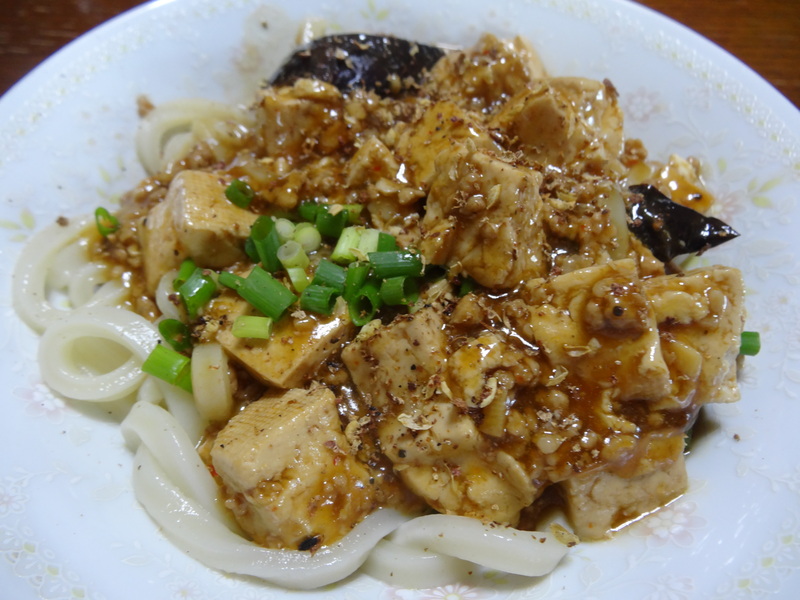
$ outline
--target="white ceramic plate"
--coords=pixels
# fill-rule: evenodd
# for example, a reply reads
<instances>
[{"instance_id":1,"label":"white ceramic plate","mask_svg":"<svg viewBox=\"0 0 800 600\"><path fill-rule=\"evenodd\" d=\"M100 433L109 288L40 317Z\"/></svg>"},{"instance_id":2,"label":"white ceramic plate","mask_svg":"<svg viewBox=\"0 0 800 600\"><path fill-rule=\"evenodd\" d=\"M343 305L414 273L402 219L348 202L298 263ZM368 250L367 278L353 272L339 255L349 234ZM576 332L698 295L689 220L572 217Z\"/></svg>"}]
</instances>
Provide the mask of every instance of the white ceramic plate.
<instances>
[{"instance_id":1,"label":"white ceramic plate","mask_svg":"<svg viewBox=\"0 0 800 600\"><path fill-rule=\"evenodd\" d=\"M343 0L284 3L284 16L254 0L175 0L145 5L91 32L46 62L0 100L0 300L4 323L0 335L0 378L5 388L0 407L0 595L4 598L163 599L264 599L296 596L265 584L208 570L167 542L133 498L130 483L131 457L124 446L114 418L99 408L61 401L42 385L36 363L37 339L13 314L9 292L11 269L30 233L61 215L72 215L107 205L143 176L134 156L135 96L145 93L155 102L187 95L245 101L260 78L272 70L303 17L322 17L332 29L387 31L428 42L471 43L484 29L503 36L520 33L533 41L553 74L610 78L620 91L629 135L642 138L655 158L674 152L701 157L721 215L744 235L702 258L743 268L748 286L749 329L761 331L764 348L742 371L742 401L709 410L714 432L703 438L688 461L692 489L670 507L626 530L613 541L577 546L553 575L530 583L499 575L474 582L421 591L391 589L360 575L337 587L299 595L310 598L429 599L613 598L652 599L799 597L800 589L800 305L800 253L796 247L800 206L800 113L758 76L698 35L632 3L612 0L446 1Z\"/></svg>"}]
</instances>

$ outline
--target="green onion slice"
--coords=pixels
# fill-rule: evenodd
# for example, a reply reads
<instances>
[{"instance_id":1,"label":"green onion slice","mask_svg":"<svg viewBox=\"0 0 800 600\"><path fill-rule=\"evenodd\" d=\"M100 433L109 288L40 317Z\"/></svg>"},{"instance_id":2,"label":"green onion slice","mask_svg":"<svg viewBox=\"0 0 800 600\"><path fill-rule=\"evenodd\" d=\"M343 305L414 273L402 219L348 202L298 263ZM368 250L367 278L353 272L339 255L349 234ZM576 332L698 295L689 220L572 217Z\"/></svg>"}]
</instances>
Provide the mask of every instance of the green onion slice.
<instances>
[{"instance_id":1,"label":"green onion slice","mask_svg":"<svg viewBox=\"0 0 800 600\"><path fill-rule=\"evenodd\" d=\"M406 251L386 251L382 252L372 252L368 254L369 261L372 266L373 272L375 276L381 279L403 276L420 276L424 269L422 261L418 254Z\"/></svg>"},{"instance_id":2,"label":"green onion slice","mask_svg":"<svg viewBox=\"0 0 800 600\"><path fill-rule=\"evenodd\" d=\"M336 302L337 292L333 288L312 284L303 291L300 297L300 307L304 310L315 313L326 315L330 315L333 311Z\"/></svg>"},{"instance_id":3,"label":"green onion slice","mask_svg":"<svg viewBox=\"0 0 800 600\"><path fill-rule=\"evenodd\" d=\"M191 373L191 366L190 359L184 355L161 344L155 347L142 364L142 371L179 387L190 393L192 392Z\"/></svg>"},{"instance_id":4,"label":"green onion slice","mask_svg":"<svg viewBox=\"0 0 800 600\"><path fill-rule=\"evenodd\" d=\"M347 268L343 294L344 298L349 302L353 299L366 282L370 271L370 265L367 263L351 263Z\"/></svg>"},{"instance_id":5,"label":"green onion slice","mask_svg":"<svg viewBox=\"0 0 800 600\"><path fill-rule=\"evenodd\" d=\"M298 213L301 218L306 221L312 223L316 222L316 217L322 206L316 203L317 202L307 200L302 202L298 206Z\"/></svg>"},{"instance_id":6,"label":"green onion slice","mask_svg":"<svg viewBox=\"0 0 800 600\"><path fill-rule=\"evenodd\" d=\"M760 352L761 346L760 336L759 332L749 331L745 331L741 333L740 354L748 356L755 356Z\"/></svg>"},{"instance_id":7,"label":"green onion slice","mask_svg":"<svg viewBox=\"0 0 800 600\"><path fill-rule=\"evenodd\" d=\"M95 220L98 231L104 238L115 232L120 228L120 221L104 207L98 207L95 211Z\"/></svg>"},{"instance_id":8,"label":"green onion slice","mask_svg":"<svg viewBox=\"0 0 800 600\"><path fill-rule=\"evenodd\" d=\"M245 181L238 179L234 179L227 187L225 191L226 198L232 203L238 207L244 209L248 208L252 201L255 194L252 188Z\"/></svg>"},{"instance_id":9,"label":"green onion slice","mask_svg":"<svg viewBox=\"0 0 800 600\"><path fill-rule=\"evenodd\" d=\"M343 229L335 246L331 254L330 259L335 262L341 264L348 264L355 261L357 257L354 251L358 250L364 228L359 226L351 226Z\"/></svg>"},{"instance_id":10,"label":"green onion slice","mask_svg":"<svg viewBox=\"0 0 800 600\"><path fill-rule=\"evenodd\" d=\"M219 284L235 290L237 291L241 288L245 281L245 278L230 272L223 271L219 275L218 280Z\"/></svg>"},{"instance_id":11,"label":"green onion slice","mask_svg":"<svg viewBox=\"0 0 800 600\"><path fill-rule=\"evenodd\" d=\"M272 335L273 320L269 317L253 315L241 315L234 320L231 330L231 333L238 338L267 339Z\"/></svg>"},{"instance_id":12,"label":"green onion slice","mask_svg":"<svg viewBox=\"0 0 800 600\"><path fill-rule=\"evenodd\" d=\"M381 252L388 251L396 251L398 248L396 240L394 236L390 234L383 232L379 232L379 236L378 240L377 251Z\"/></svg>"},{"instance_id":13,"label":"green onion slice","mask_svg":"<svg viewBox=\"0 0 800 600\"><path fill-rule=\"evenodd\" d=\"M204 269L196 268L184 283L179 286L177 290L181 297L189 315L192 318L196 317L201 308L211 300L218 290L217 284L214 280Z\"/></svg>"},{"instance_id":14,"label":"green onion slice","mask_svg":"<svg viewBox=\"0 0 800 600\"><path fill-rule=\"evenodd\" d=\"M181 263L176 276L173 280L173 289L177 291L189 278L194 273L197 268L197 266L192 259L186 259Z\"/></svg>"},{"instance_id":15,"label":"green onion slice","mask_svg":"<svg viewBox=\"0 0 800 600\"><path fill-rule=\"evenodd\" d=\"M311 282L304 268L298 267L291 267L286 269L287 274L295 290L300 294Z\"/></svg>"},{"instance_id":16,"label":"green onion slice","mask_svg":"<svg viewBox=\"0 0 800 600\"><path fill-rule=\"evenodd\" d=\"M270 216L260 215L256 220L251 228L250 239L255 250L257 256L262 265L268 272L273 273L281 268L281 264L277 254L281 244L280 236L276 228L275 222Z\"/></svg>"},{"instance_id":17,"label":"green onion slice","mask_svg":"<svg viewBox=\"0 0 800 600\"><path fill-rule=\"evenodd\" d=\"M289 240L282 244L277 251L277 258L285 269L294 268L305 268L309 263L309 259L302 247L299 243L293 240Z\"/></svg>"},{"instance_id":18,"label":"green onion slice","mask_svg":"<svg viewBox=\"0 0 800 600\"><path fill-rule=\"evenodd\" d=\"M290 290L261 267L256 266L237 289L238 294L264 315L278 321L289 307L298 299Z\"/></svg>"},{"instance_id":19,"label":"green onion slice","mask_svg":"<svg viewBox=\"0 0 800 600\"><path fill-rule=\"evenodd\" d=\"M411 277L399 276L386 279L381 283L380 290L380 296L384 303L388 305L410 305L417 301L419 297L419 287L415 279Z\"/></svg>"},{"instance_id":20,"label":"green onion slice","mask_svg":"<svg viewBox=\"0 0 800 600\"><path fill-rule=\"evenodd\" d=\"M176 319L163 319L158 324L158 328L159 332L166 342L177 352L184 352L192 347L191 333L187 325Z\"/></svg>"},{"instance_id":21,"label":"green onion slice","mask_svg":"<svg viewBox=\"0 0 800 600\"><path fill-rule=\"evenodd\" d=\"M314 278L312 284L333 288L340 296L344 291L347 274L346 269L326 259L322 259L316 269Z\"/></svg>"},{"instance_id":22,"label":"green onion slice","mask_svg":"<svg viewBox=\"0 0 800 600\"><path fill-rule=\"evenodd\" d=\"M351 319L354 324L358 326L364 326L373 319L382 305L379 289L375 282L368 281L356 292L348 302L348 308Z\"/></svg>"},{"instance_id":23,"label":"green onion slice","mask_svg":"<svg viewBox=\"0 0 800 600\"><path fill-rule=\"evenodd\" d=\"M314 225L310 223L303 222L298 224L295 228L292 239L300 244L306 253L318 250L322 242L321 235Z\"/></svg>"},{"instance_id":24,"label":"green onion slice","mask_svg":"<svg viewBox=\"0 0 800 600\"><path fill-rule=\"evenodd\" d=\"M335 214L331 214L326 206L320 205L317 213L315 217L315 225L322 236L337 238L341 235L343 230L349 221L348 211L344 208Z\"/></svg>"}]
</instances>

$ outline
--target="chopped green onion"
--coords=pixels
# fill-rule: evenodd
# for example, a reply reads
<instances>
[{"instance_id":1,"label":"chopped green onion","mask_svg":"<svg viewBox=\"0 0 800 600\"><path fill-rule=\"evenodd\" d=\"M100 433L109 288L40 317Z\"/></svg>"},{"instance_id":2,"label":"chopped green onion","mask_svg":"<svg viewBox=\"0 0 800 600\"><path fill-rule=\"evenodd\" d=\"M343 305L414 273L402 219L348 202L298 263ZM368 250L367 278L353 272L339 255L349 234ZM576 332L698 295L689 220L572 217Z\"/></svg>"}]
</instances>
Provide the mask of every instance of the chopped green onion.
<instances>
[{"instance_id":1,"label":"chopped green onion","mask_svg":"<svg viewBox=\"0 0 800 600\"><path fill-rule=\"evenodd\" d=\"M281 245L278 249L277 254L278 259L285 269L297 267L304 268L309 265L309 259L302 247L299 243L293 240L289 240Z\"/></svg>"},{"instance_id":2,"label":"chopped green onion","mask_svg":"<svg viewBox=\"0 0 800 600\"><path fill-rule=\"evenodd\" d=\"M245 209L249 207L254 197L254 191L245 181L238 179L234 179L227 187L225 191L225 195L228 200L239 208Z\"/></svg>"},{"instance_id":3,"label":"chopped green onion","mask_svg":"<svg viewBox=\"0 0 800 600\"><path fill-rule=\"evenodd\" d=\"M465 275L461 280L458 292L458 296L462 297L472 292L476 289L477 284L474 279Z\"/></svg>"},{"instance_id":4,"label":"chopped green onion","mask_svg":"<svg viewBox=\"0 0 800 600\"><path fill-rule=\"evenodd\" d=\"M158 328L159 332L166 342L177 352L183 352L191 348L192 344L190 331L187 325L176 319L163 319L158 324Z\"/></svg>"},{"instance_id":5,"label":"chopped green onion","mask_svg":"<svg viewBox=\"0 0 800 600\"><path fill-rule=\"evenodd\" d=\"M343 295L349 303L364 285L369 274L370 266L368 263L351 263L346 270L346 275Z\"/></svg>"},{"instance_id":6,"label":"chopped green onion","mask_svg":"<svg viewBox=\"0 0 800 600\"><path fill-rule=\"evenodd\" d=\"M241 288L245 281L245 278L230 272L224 271L219 274L218 280L219 284L238 291Z\"/></svg>"},{"instance_id":7,"label":"chopped green onion","mask_svg":"<svg viewBox=\"0 0 800 600\"><path fill-rule=\"evenodd\" d=\"M302 201L298 207L298 213L301 218L308 222L313 223L316 221L316 217L322 206L313 201Z\"/></svg>"},{"instance_id":8,"label":"chopped green onion","mask_svg":"<svg viewBox=\"0 0 800 600\"><path fill-rule=\"evenodd\" d=\"M104 238L111 234L116 232L120 227L120 221L114 216L104 207L98 207L95 211L95 220L98 231Z\"/></svg>"},{"instance_id":9,"label":"chopped green onion","mask_svg":"<svg viewBox=\"0 0 800 600\"><path fill-rule=\"evenodd\" d=\"M287 218L277 218L274 222L279 237L282 243L293 239L295 228L295 224Z\"/></svg>"},{"instance_id":10,"label":"chopped green onion","mask_svg":"<svg viewBox=\"0 0 800 600\"><path fill-rule=\"evenodd\" d=\"M356 292L348 302L348 307L351 320L356 326L361 326L365 325L374 318L376 313L382 305L379 289L376 283L368 281Z\"/></svg>"},{"instance_id":11,"label":"chopped green onion","mask_svg":"<svg viewBox=\"0 0 800 600\"><path fill-rule=\"evenodd\" d=\"M390 234L383 232L379 232L379 236L377 248L378 252L390 251L394 251L398 249L395 237Z\"/></svg>"},{"instance_id":12,"label":"chopped green onion","mask_svg":"<svg viewBox=\"0 0 800 600\"><path fill-rule=\"evenodd\" d=\"M271 273L280 269L281 265L277 255L278 250L281 245L280 237L276 229L274 220L270 216L262 215L257 218L251 229L250 239L252 239L258 258L264 268Z\"/></svg>"},{"instance_id":13,"label":"chopped green onion","mask_svg":"<svg viewBox=\"0 0 800 600\"><path fill-rule=\"evenodd\" d=\"M386 251L382 252L374 252L367 254L375 276L382 279L386 278L402 276L420 276L424 270L422 261L419 255L406 251Z\"/></svg>"},{"instance_id":14,"label":"chopped green onion","mask_svg":"<svg viewBox=\"0 0 800 600\"><path fill-rule=\"evenodd\" d=\"M142 371L179 387L190 393L192 392L191 371L191 366L190 359L184 355L161 344L158 344L145 360L142 365Z\"/></svg>"},{"instance_id":15,"label":"chopped green onion","mask_svg":"<svg viewBox=\"0 0 800 600\"><path fill-rule=\"evenodd\" d=\"M235 337L240 338L268 339L272 332L273 321L270 317L251 315L241 315L234 320L232 327L231 332Z\"/></svg>"},{"instance_id":16,"label":"chopped green onion","mask_svg":"<svg viewBox=\"0 0 800 600\"><path fill-rule=\"evenodd\" d=\"M196 268L186 281L177 289L182 299L190 317L196 317L200 309L204 306L211 300L218 289L217 284L205 269Z\"/></svg>"},{"instance_id":17,"label":"chopped green onion","mask_svg":"<svg viewBox=\"0 0 800 600\"><path fill-rule=\"evenodd\" d=\"M326 259L321 260L316 269L314 278L312 284L333 288L338 294L342 294L344 290L347 272L344 268Z\"/></svg>"},{"instance_id":18,"label":"chopped green onion","mask_svg":"<svg viewBox=\"0 0 800 600\"><path fill-rule=\"evenodd\" d=\"M318 250L322 241L320 233L312 223L303 222L298 224L295 228L293 238L297 242L302 246L305 252L312 252Z\"/></svg>"},{"instance_id":19,"label":"chopped green onion","mask_svg":"<svg viewBox=\"0 0 800 600\"><path fill-rule=\"evenodd\" d=\"M388 305L409 305L414 303L419 297L419 288L415 279L411 277L399 276L385 279L381 284L380 289L380 296L384 303Z\"/></svg>"},{"instance_id":20,"label":"chopped green onion","mask_svg":"<svg viewBox=\"0 0 800 600\"><path fill-rule=\"evenodd\" d=\"M245 280L237 290L240 296L266 316L278 321L287 309L298 299L290 290L261 267L255 266Z\"/></svg>"},{"instance_id":21,"label":"chopped green onion","mask_svg":"<svg viewBox=\"0 0 800 600\"><path fill-rule=\"evenodd\" d=\"M760 351L761 347L760 336L759 332L745 331L741 333L740 354L750 356L756 356Z\"/></svg>"},{"instance_id":22,"label":"chopped green onion","mask_svg":"<svg viewBox=\"0 0 800 600\"><path fill-rule=\"evenodd\" d=\"M361 234L357 248L364 256L371 252L377 252L381 232L376 229L368 228L364 228Z\"/></svg>"},{"instance_id":23,"label":"chopped green onion","mask_svg":"<svg viewBox=\"0 0 800 600\"><path fill-rule=\"evenodd\" d=\"M341 235L345 225L349 222L348 211L345 209L341 210L335 214L331 214L326 206L320 206L315 218L315 225L322 236L337 238Z\"/></svg>"},{"instance_id":24,"label":"chopped green onion","mask_svg":"<svg viewBox=\"0 0 800 600\"><path fill-rule=\"evenodd\" d=\"M286 269L289 278L295 290L300 293L311 283L305 269L300 267L291 267Z\"/></svg>"},{"instance_id":25,"label":"chopped green onion","mask_svg":"<svg viewBox=\"0 0 800 600\"><path fill-rule=\"evenodd\" d=\"M336 263L347 264L356 260L356 255L353 250L358 248L364 228L357 226L351 226L343 229L339 238L331 254L330 259Z\"/></svg>"},{"instance_id":26,"label":"chopped green onion","mask_svg":"<svg viewBox=\"0 0 800 600\"><path fill-rule=\"evenodd\" d=\"M189 278L194 273L197 268L197 266L192 259L186 259L181 263L176 276L173 280L173 289L177 291Z\"/></svg>"},{"instance_id":27,"label":"chopped green onion","mask_svg":"<svg viewBox=\"0 0 800 600\"><path fill-rule=\"evenodd\" d=\"M361 204L346 204L341 207L348 212L348 220L351 225L355 225L360 223L360 214L365 206Z\"/></svg>"},{"instance_id":28,"label":"chopped green onion","mask_svg":"<svg viewBox=\"0 0 800 600\"><path fill-rule=\"evenodd\" d=\"M337 293L333 288L312 284L302 292L300 299L300 307L304 310L315 313L327 315L331 314L335 305Z\"/></svg>"}]
</instances>

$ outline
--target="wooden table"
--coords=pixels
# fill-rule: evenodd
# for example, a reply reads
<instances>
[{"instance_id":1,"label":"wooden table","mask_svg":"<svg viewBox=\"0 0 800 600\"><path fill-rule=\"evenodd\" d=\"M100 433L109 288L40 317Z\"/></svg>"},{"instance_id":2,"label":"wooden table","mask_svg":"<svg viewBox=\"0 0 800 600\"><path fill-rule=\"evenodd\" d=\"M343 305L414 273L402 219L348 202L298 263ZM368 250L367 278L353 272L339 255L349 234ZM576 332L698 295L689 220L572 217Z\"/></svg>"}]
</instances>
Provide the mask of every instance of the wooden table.
<instances>
[{"instance_id":1,"label":"wooden table","mask_svg":"<svg viewBox=\"0 0 800 600\"><path fill-rule=\"evenodd\" d=\"M688 26L729 51L762 75L796 105L800 106L800 0L641 0L644 4ZM30 70L66 43L98 24L140 3L136 0L0 0L0 93L4 92Z\"/></svg>"}]
</instances>

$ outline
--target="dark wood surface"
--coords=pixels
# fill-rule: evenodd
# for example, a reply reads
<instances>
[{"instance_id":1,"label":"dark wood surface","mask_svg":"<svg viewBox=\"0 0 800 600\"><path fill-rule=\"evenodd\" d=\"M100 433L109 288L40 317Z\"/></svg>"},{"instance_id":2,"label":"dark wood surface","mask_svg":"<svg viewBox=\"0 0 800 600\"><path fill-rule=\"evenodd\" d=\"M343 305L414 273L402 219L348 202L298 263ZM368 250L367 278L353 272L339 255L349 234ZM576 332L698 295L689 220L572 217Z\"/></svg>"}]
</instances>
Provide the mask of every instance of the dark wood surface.
<instances>
[{"instance_id":1,"label":"dark wood surface","mask_svg":"<svg viewBox=\"0 0 800 600\"><path fill-rule=\"evenodd\" d=\"M643 4L684 24L726 49L764 77L796 106L800 107L800 0L641 0ZM104 21L140 3L136 0L0 0L0 95L38 64L71 40Z\"/></svg>"}]
</instances>

